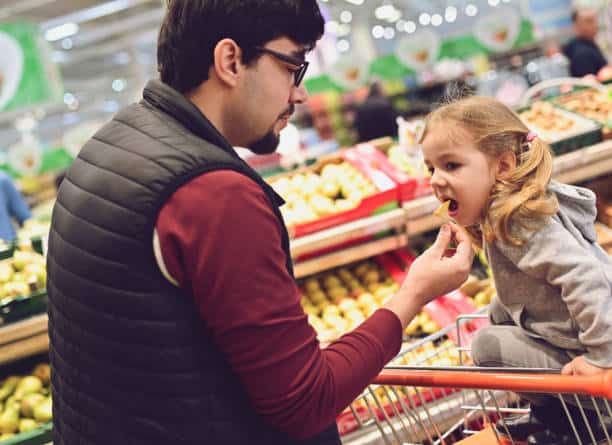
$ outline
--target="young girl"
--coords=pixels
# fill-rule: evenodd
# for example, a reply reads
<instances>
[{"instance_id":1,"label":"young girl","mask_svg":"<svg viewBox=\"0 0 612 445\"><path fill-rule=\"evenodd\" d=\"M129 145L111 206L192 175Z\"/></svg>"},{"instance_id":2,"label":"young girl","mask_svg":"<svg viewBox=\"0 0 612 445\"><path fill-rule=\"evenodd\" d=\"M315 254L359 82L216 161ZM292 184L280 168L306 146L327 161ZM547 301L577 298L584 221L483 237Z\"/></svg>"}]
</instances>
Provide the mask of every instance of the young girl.
<instances>
[{"instance_id":1,"label":"young girl","mask_svg":"<svg viewBox=\"0 0 612 445\"><path fill-rule=\"evenodd\" d=\"M497 294L490 307L491 326L480 331L472 343L474 362L481 366L527 367L563 369L566 374L595 374L612 367L612 261L596 243L594 224L596 213L594 193L590 190L551 181L552 155L546 143L528 129L515 113L495 99L473 96L443 106L428 116L422 140L425 161L432 175L431 182L436 197L442 202L450 201L449 214L458 224L469 228L476 244L485 249L494 277ZM546 423L559 421L559 409L551 409L550 399L535 397L532 406L533 414ZM558 437L551 440L533 443L556 443Z\"/></svg>"}]
</instances>

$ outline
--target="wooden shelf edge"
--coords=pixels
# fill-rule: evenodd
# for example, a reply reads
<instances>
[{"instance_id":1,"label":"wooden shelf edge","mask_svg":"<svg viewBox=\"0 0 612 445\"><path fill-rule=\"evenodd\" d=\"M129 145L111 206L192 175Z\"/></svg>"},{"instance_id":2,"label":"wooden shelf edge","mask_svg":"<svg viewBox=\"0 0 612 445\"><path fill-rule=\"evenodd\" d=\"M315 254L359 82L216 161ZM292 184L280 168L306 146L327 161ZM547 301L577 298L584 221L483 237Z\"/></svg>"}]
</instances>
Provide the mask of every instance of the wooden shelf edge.
<instances>
[{"instance_id":1,"label":"wooden shelf edge","mask_svg":"<svg viewBox=\"0 0 612 445\"><path fill-rule=\"evenodd\" d=\"M23 320L12 323L10 323L0 327L0 349L4 345L13 343L22 339L26 339L40 333L47 332L48 317L47 314L39 314L41 315L36 315Z\"/></svg>"},{"instance_id":2,"label":"wooden shelf edge","mask_svg":"<svg viewBox=\"0 0 612 445\"><path fill-rule=\"evenodd\" d=\"M331 246L340 244L344 242L392 229L400 227L405 221L405 211L401 208L354 221L309 235L297 238L291 240L291 253L293 257L296 257Z\"/></svg>"},{"instance_id":3,"label":"wooden shelf edge","mask_svg":"<svg viewBox=\"0 0 612 445\"><path fill-rule=\"evenodd\" d=\"M296 263L294 267L294 271L296 278L301 278L322 271L348 264L399 248L407 245L408 237L404 234L399 234L386 237L378 240L365 243L315 258L301 262Z\"/></svg>"}]
</instances>

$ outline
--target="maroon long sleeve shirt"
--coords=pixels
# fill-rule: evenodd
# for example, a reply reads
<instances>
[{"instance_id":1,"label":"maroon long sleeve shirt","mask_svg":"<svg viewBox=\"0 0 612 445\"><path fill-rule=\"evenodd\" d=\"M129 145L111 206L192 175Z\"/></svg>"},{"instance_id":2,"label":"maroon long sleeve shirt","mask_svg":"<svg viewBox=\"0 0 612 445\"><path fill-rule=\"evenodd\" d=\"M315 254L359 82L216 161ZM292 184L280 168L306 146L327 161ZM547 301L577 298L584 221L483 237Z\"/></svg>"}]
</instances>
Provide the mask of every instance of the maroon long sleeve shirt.
<instances>
[{"instance_id":1,"label":"maroon long sleeve shirt","mask_svg":"<svg viewBox=\"0 0 612 445\"><path fill-rule=\"evenodd\" d=\"M308 437L318 433L334 421L339 412L345 408L398 352L401 345L401 324L396 315L382 308L355 330L322 350L301 306L298 288L286 269L284 253L281 246L281 227L263 190L250 179L236 172L223 170L203 174L178 189L162 208L156 226L157 260L167 277L194 297L201 317L213 333L215 341L239 377L256 411L272 425L296 438Z\"/></svg>"}]
</instances>

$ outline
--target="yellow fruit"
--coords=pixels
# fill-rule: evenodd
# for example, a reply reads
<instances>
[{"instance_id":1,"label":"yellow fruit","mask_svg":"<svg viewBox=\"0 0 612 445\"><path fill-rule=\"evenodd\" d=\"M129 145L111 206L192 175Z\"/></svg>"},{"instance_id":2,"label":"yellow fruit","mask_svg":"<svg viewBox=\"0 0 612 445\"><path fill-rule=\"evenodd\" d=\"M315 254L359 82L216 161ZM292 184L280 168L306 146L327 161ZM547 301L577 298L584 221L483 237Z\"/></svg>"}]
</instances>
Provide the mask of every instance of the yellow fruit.
<instances>
[{"instance_id":1,"label":"yellow fruit","mask_svg":"<svg viewBox=\"0 0 612 445\"><path fill-rule=\"evenodd\" d=\"M304 282L304 289L305 289L307 293L310 293L320 290L320 286L318 281L316 279L310 278Z\"/></svg>"},{"instance_id":2,"label":"yellow fruit","mask_svg":"<svg viewBox=\"0 0 612 445\"><path fill-rule=\"evenodd\" d=\"M376 300L374 296L372 294L368 293L364 293L358 296L357 300L358 304L363 308L369 305L376 305Z\"/></svg>"},{"instance_id":3,"label":"yellow fruit","mask_svg":"<svg viewBox=\"0 0 612 445\"><path fill-rule=\"evenodd\" d=\"M315 305L327 300L326 294L319 290L319 291L312 292L310 295L310 299Z\"/></svg>"},{"instance_id":4,"label":"yellow fruit","mask_svg":"<svg viewBox=\"0 0 612 445\"><path fill-rule=\"evenodd\" d=\"M380 273L376 270L369 270L362 278L362 280L367 284L375 283L379 282L380 278Z\"/></svg>"},{"instance_id":5,"label":"yellow fruit","mask_svg":"<svg viewBox=\"0 0 612 445\"><path fill-rule=\"evenodd\" d=\"M337 301L337 300L348 296L349 293L347 289L343 287L332 287L327 291L328 295L332 300Z\"/></svg>"},{"instance_id":6,"label":"yellow fruit","mask_svg":"<svg viewBox=\"0 0 612 445\"><path fill-rule=\"evenodd\" d=\"M424 333L428 334L432 334L438 331L441 328L433 321L428 321L428 322L421 326Z\"/></svg>"},{"instance_id":7,"label":"yellow fruit","mask_svg":"<svg viewBox=\"0 0 612 445\"><path fill-rule=\"evenodd\" d=\"M357 309L358 305L357 306L357 301L351 298L344 298L339 302L338 306L341 311L345 313L349 312L349 311Z\"/></svg>"},{"instance_id":8,"label":"yellow fruit","mask_svg":"<svg viewBox=\"0 0 612 445\"><path fill-rule=\"evenodd\" d=\"M339 192L339 188L338 185L333 181L329 180L324 182L323 182L321 186L320 187L321 192L324 196L329 198L333 198L337 196Z\"/></svg>"},{"instance_id":9,"label":"yellow fruit","mask_svg":"<svg viewBox=\"0 0 612 445\"><path fill-rule=\"evenodd\" d=\"M333 316L334 317L340 317L340 309L337 305L330 304L330 305L326 307L323 311L323 319L325 319Z\"/></svg>"}]
</instances>

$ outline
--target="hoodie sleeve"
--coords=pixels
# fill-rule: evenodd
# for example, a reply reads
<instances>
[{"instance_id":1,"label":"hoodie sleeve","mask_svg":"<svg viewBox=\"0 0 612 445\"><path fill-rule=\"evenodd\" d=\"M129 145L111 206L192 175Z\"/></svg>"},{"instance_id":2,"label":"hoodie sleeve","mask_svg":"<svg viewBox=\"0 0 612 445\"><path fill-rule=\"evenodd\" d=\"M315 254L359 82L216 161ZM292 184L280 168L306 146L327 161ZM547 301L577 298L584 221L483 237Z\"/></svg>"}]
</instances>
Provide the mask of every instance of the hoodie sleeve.
<instances>
[{"instance_id":1,"label":"hoodie sleeve","mask_svg":"<svg viewBox=\"0 0 612 445\"><path fill-rule=\"evenodd\" d=\"M605 264L567 230L558 217L549 219L545 226L533 233L523 246L511 246L496 242L498 248L515 266L528 275L546 282L560 290L561 296L569 311L570 315L579 328L578 339L588 352L584 356L591 364L605 368L612 368L612 293L609 266Z\"/></svg>"}]
</instances>

